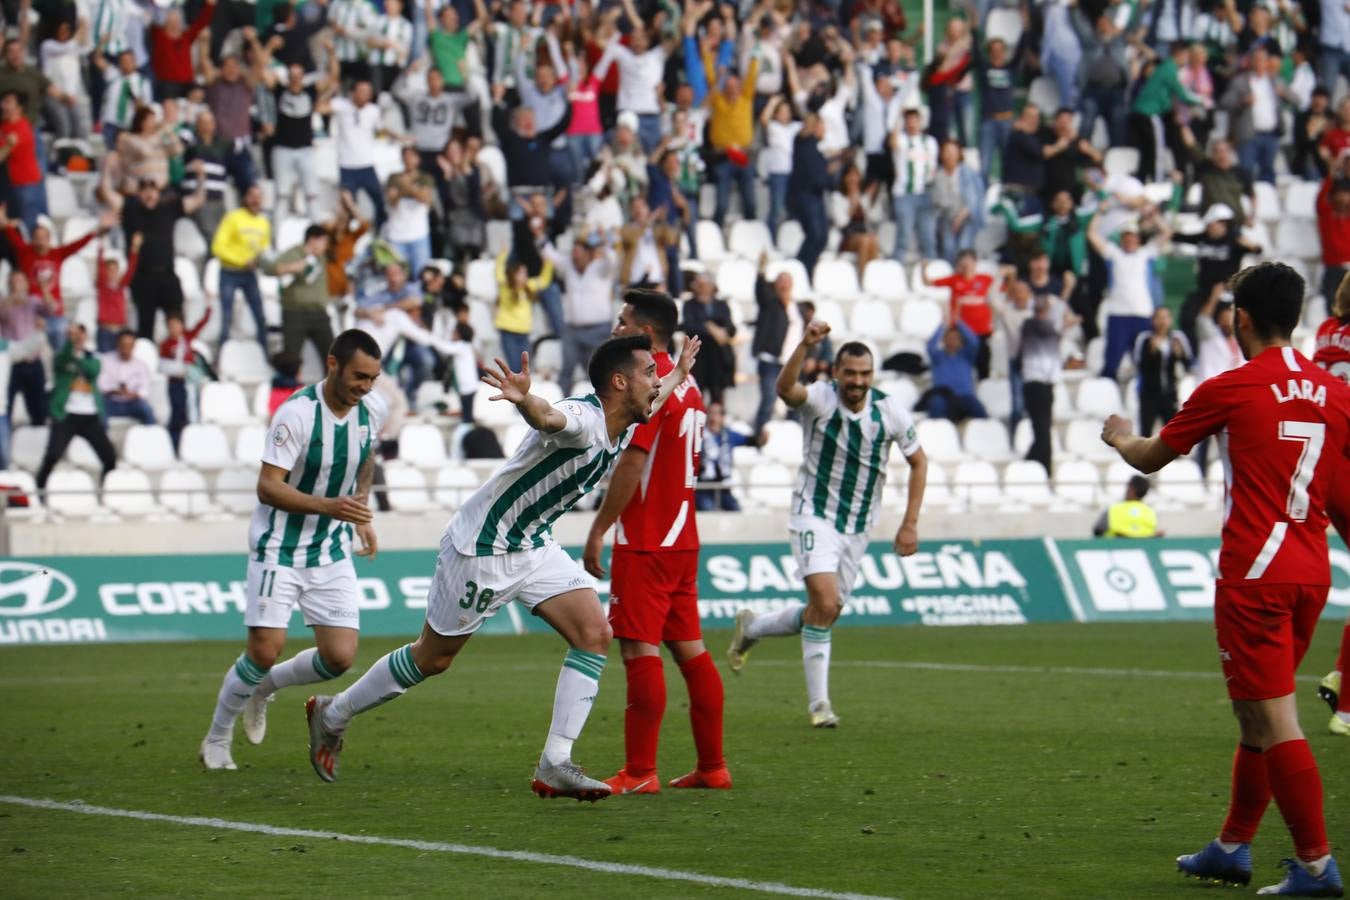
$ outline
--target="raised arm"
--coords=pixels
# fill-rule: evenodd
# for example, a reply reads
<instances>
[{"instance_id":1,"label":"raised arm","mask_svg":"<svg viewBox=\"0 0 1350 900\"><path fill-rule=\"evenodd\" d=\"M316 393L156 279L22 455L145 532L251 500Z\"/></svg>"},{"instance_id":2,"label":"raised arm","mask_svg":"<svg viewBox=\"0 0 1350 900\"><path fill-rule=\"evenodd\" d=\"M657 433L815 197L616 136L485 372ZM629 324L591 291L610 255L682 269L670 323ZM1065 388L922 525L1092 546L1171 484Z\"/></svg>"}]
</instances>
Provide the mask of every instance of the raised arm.
<instances>
[{"instance_id":1,"label":"raised arm","mask_svg":"<svg viewBox=\"0 0 1350 900\"><path fill-rule=\"evenodd\" d=\"M822 342L831 330L829 324L819 320L814 320L805 327L802 338L785 363L778 376L776 386L778 396L791 408L796 409L805 403L808 397L806 386L800 383L801 368L808 353Z\"/></svg>"},{"instance_id":2,"label":"raised arm","mask_svg":"<svg viewBox=\"0 0 1350 900\"><path fill-rule=\"evenodd\" d=\"M1110 243L1100 234L1099 227L1099 212L1094 213L1088 225L1087 236L1088 241L1094 250L1101 256L1105 257L1109 254Z\"/></svg>"},{"instance_id":3,"label":"raised arm","mask_svg":"<svg viewBox=\"0 0 1350 900\"><path fill-rule=\"evenodd\" d=\"M482 379L487 385L498 390L497 394L488 400L504 400L515 405L528 426L543 433L555 433L564 429L568 423L565 415L556 409L543 398L529 393L530 377L528 353L522 351L519 372L513 372L502 358L494 359L499 371L487 368Z\"/></svg>"},{"instance_id":4,"label":"raised arm","mask_svg":"<svg viewBox=\"0 0 1350 900\"><path fill-rule=\"evenodd\" d=\"M691 335L686 338L676 367L661 380L659 393L652 407L651 416L655 416L675 389L688 378L701 346L701 340L696 336Z\"/></svg>"},{"instance_id":5,"label":"raised arm","mask_svg":"<svg viewBox=\"0 0 1350 900\"><path fill-rule=\"evenodd\" d=\"M1157 435L1146 438L1133 435L1130 420L1117 415L1112 415L1105 421L1101 435L1102 440L1114 449L1126 463L1144 474L1152 474L1177 458L1178 454Z\"/></svg>"}]
</instances>

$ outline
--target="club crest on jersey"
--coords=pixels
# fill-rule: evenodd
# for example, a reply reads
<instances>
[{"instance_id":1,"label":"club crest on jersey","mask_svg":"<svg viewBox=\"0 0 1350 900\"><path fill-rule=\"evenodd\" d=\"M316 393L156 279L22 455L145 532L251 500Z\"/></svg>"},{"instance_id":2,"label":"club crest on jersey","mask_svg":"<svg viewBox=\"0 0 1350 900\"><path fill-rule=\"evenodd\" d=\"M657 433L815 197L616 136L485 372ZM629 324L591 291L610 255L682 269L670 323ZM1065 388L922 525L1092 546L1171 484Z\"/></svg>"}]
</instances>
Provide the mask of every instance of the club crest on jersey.
<instances>
[{"instance_id":1,"label":"club crest on jersey","mask_svg":"<svg viewBox=\"0 0 1350 900\"><path fill-rule=\"evenodd\" d=\"M1270 387L1278 403L1282 404L1294 400L1304 400L1325 407L1327 398L1326 385L1315 384L1309 379L1291 379L1287 379L1287 385L1283 393L1279 385L1272 383Z\"/></svg>"},{"instance_id":2,"label":"club crest on jersey","mask_svg":"<svg viewBox=\"0 0 1350 900\"><path fill-rule=\"evenodd\" d=\"M279 423L273 431L272 436L272 441L275 447L281 447L290 440L290 434L287 426Z\"/></svg>"},{"instance_id":3,"label":"club crest on jersey","mask_svg":"<svg viewBox=\"0 0 1350 900\"><path fill-rule=\"evenodd\" d=\"M370 431L368 426L363 425L358 427L358 436L360 445L364 446L369 443Z\"/></svg>"}]
</instances>

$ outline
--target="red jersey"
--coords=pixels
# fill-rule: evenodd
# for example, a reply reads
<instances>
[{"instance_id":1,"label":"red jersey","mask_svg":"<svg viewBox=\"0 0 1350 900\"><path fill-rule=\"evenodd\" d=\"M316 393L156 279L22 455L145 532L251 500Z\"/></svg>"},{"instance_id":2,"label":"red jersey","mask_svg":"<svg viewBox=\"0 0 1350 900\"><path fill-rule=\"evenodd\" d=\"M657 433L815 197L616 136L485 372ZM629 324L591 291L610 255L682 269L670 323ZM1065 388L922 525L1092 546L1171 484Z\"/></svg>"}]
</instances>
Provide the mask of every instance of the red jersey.
<instances>
[{"instance_id":1,"label":"red jersey","mask_svg":"<svg viewBox=\"0 0 1350 900\"><path fill-rule=\"evenodd\" d=\"M129 254L125 271L117 281L109 281L105 275L105 260L102 248L98 252L96 267L97 321L99 325L111 327L125 327L127 323L126 291L135 273L138 257L136 253Z\"/></svg>"},{"instance_id":2,"label":"red jersey","mask_svg":"<svg viewBox=\"0 0 1350 900\"><path fill-rule=\"evenodd\" d=\"M647 451L648 455L637 490L620 517L614 547L637 551L692 550L699 547L694 511L694 489L699 469L698 457L706 413L699 388L691 376L679 385L652 419L635 430L630 445ZM675 368L669 354L659 352L654 354L658 375L663 377Z\"/></svg>"},{"instance_id":3,"label":"red jersey","mask_svg":"<svg viewBox=\"0 0 1350 900\"><path fill-rule=\"evenodd\" d=\"M12 137L15 143L7 159L7 170L11 184L15 186L29 186L41 183L42 177L36 151L35 135L31 126L25 118L21 117L12 122L0 121L0 144Z\"/></svg>"},{"instance_id":4,"label":"red jersey","mask_svg":"<svg viewBox=\"0 0 1350 900\"><path fill-rule=\"evenodd\" d=\"M987 296L993 284L993 278L985 274L978 274L968 278L958 274L953 275L930 282L935 286L949 287L951 291L950 311L953 317L957 317L969 327L977 336L986 337L992 333L993 327L992 311L987 301Z\"/></svg>"},{"instance_id":5,"label":"red jersey","mask_svg":"<svg viewBox=\"0 0 1350 900\"><path fill-rule=\"evenodd\" d=\"M65 258L75 254L97 235L94 231L68 244L51 248L41 255L37 254L13 224L6 229L6 234L17 258L19 268L28 278L33 292L37 293L40 285L47 284L49 288L55 316L63 316L65 312L60 289L60 270Z\"/></svg>"},{"instance_id":6,"label":"red jersey","mask_svg":"<svg viewBox=\"0 0 1350 900\"><path fill-rule=\"evenodd\" d=\"M1219 433L1225 475L1226 493L1218 585L1291 584L1330 585L1326 509L1335 480L1349 469L1341 463L1350 434L1350 386L1314 365L1291 347L1269 348L1243 366L1208 379L1197 388L1180 412L1161 429L1160 438L1173 450L1183 455L1204 437Z\"/></svg>"},{"instance_id":7,"label":"red jersey","mask_svg":"<svg viewBox=\"0 0 1350 900\"><path fill-rule=\"evenodd\" d=\"M1316 336L1316 347L1313 359L1315 363L1345 381L1350 382L1350 324L1334 317L1329 317L1319 326Z\"/></svg>"}]
</instances>

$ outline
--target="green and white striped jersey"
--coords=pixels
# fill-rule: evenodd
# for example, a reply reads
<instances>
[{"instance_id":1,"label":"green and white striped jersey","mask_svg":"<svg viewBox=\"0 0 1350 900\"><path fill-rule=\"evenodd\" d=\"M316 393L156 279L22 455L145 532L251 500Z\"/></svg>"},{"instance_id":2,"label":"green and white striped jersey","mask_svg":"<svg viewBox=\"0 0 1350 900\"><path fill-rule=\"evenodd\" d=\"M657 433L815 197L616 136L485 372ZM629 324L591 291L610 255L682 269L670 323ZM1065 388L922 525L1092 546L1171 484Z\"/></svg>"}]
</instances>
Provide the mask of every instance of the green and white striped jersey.
<instances>
[{"instance_id":1,"label":"green and white striped jersey","mask_svg":"<svg viewBox=\"0 0 1350 900\"><path fill-rule=\"evenodd\" d=\"M804 439L803 460L793 495L789 527L798 530L807 526L808 517L832 522L837 533L848 535L867 532L875 522L880 507L890 446L894 442L907 458L920 449L914 420L901 402L873 387L862 409L855 414L841 403L834 383L816 382L807 388L807 401L799 408Z\"/></svg>"},{"instance_id":2,"label":"green and white striped jersey","mask_svg":"<svg viewBox=\"0 0 1350 900\"><path fill-rule=\"evenodd\" d=\"M491 556L546 546L553 541L551 526L556 519L572 508L606 476L633 434L633 426L611 445L600 399L593 394L582 397L567 398L553 406L567 418L567 425L555 434L531 430L513 456L467 500L448 524L446 535L458 551L467 556Z\"/></svg>"},{"instance_id":3,"label":"green and white striped jersey","mask_svg":"<svg viewBox=\"0 0 1350 900\"><path fill-rule=\"evenodd\" d=\"M389 411L381 395L371 391L341 419L336 418L322 400L322 384L308 386L294 394L275 412L260 461L289 471L286 482L305 494L329 498L353 494L359 469L367 459ZM249 544L253 560L296 568L307 568L332 564L350 557L353 525L324 516L289 513L261 503L256 508L250 523Z\"/></svg>"},{"instance_id":4,"label":"green and white striped jersey","mask_svg":"<svg viewBox=\"0 0 1350 900\"><path fill-rule=\"evenodd\" d=\"M335 0L328 6L328 21L342 29L342 34L335 38L335 52L340 62L355 62L366 58L369 49L366 42L369 37L374 36L380 14L368 0Z\"/></svg>"}]
</instances>

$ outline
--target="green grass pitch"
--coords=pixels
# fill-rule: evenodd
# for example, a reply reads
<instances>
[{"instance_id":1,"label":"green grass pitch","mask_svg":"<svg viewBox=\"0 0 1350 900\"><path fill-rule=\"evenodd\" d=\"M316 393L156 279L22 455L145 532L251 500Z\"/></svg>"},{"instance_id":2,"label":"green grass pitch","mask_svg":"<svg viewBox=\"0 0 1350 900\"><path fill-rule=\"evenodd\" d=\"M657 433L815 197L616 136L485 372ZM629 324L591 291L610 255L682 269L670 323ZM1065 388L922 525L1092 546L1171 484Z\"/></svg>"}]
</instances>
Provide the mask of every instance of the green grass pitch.
<instances>
[{"instance_id":1,"label":"green grass pitch","mask_svg":"<svg viewBox=\"0 0 1350 900\"><path fill-rule=\"evenodd\" d=\"M340 782L323 785L308 767L302 706L307 688L285 690L271 707L268 740L257 748L236 737L237 773L203 773L195 757L222 673L241 647L225 643L4 649L0 660L0 794L281 826L542 852L833 891L915 898L992 897L1129 898L1231 896L1177 875L1172 859L1209 841L1223 819L1234 731L1209 626L1172 624L949 629L838 629L831 691L843 724L837 731L812 731L807 723L797 640L761 643L740 678L727 674L727 755L737 786L732 792L665 792L655 797L612 798L595 805L537 799L527 787L549 718L553 685L564 647L554 636L485 637L471 643L451 671L356 721L349 733ZM0 803L0 893L7 897L78 895L193 896L733 897L742 890L416 850L89 816ZM1313 646L1299 686L1303 721L1322 768L1332 843L1350 839L1350 742L1326 734L1327 709L1314 695L1315 681L1332 663L1340 629L1328 621ZM622 763L623 672L616 647L576 758L601 778ZM693 767L682 678L667 661L668 708L659 761L663 781ZM1291 849L1273 803L1255 848L1257 885L1278 882L1277 861ZM361 648L360 668L398 642L372 639ZM711 632L708 642L720 662L727 635Z\"/></svg>"}]
</instances>

